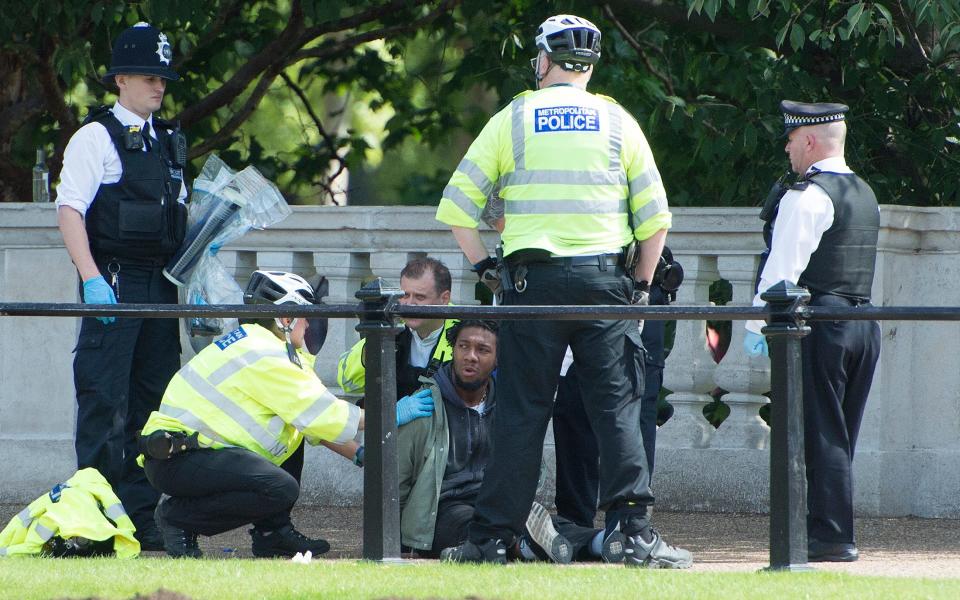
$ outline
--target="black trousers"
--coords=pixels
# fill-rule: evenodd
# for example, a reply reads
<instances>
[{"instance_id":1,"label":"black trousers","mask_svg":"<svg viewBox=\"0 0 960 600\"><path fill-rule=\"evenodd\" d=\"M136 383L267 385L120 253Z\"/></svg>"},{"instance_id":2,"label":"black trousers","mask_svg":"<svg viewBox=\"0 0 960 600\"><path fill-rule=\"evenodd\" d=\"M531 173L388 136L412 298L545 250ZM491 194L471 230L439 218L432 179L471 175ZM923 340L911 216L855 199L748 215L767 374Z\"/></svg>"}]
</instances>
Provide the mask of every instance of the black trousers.
<instances>
[{"instance_id":1,"label":"black trousers","mask_svg":"<svg viewBox=\"0 0 960 600\"><path fill-rule=\"evenodd\" d=\"M643 384L642 343L634 321L569 321L511 320L502 322L498 344L498 406L494 416L492 453L478 497L475 516L469 528L469 538L475 542L493 539L511 540L521 532L535 494L546 428L553 412L553 404L562 359L568 345L572 348L584 389L592 392L584 400L584 409L598 440L600 463L599 501L601 509L623 508L631 517L631 527L646 526L647 506L653 502L648 479L647 461L640 435L640 397ZM592 265L574 266L568 261L529 264L524 293L507 290L503 298L506 305L531 304L610 305L627 304L632 291L632 282L621 267Z\"/></svg>"},{"instance_id":2,"label":"black trousers","mask_svg":"<svg viewBox=\"0 0 960 600\"><path fill-rule=\"evenodd\" d=\"M152 528L154 508L159 496L146 480L143 470L136 464L138 435L150 413L158 408L167 384L180 367L179 323L177 319L120 318L106 325L94 318L83 318L74 358L74 377L78 408L75 440L78 468L95 467L113 487L138 530ZM160 268L122 265L118 274L121 303L177 303L176 287L163 276ZM109 283L110 277L106 263L99 267Z\"/></svg>"},{"instance_id":3,"label":"black trousers","mask_svg":"<svg viewBox=\"0 0 960 600\"><path fill-rule=\"evenodd\" d=\"M468 525L474 516L474 504L471 500L454 499L442 501L438 504L437 516L433 546L429 552L419 552L420 555L430 558L438 558L443 549L459 545L467 539ZM598 530L592 527L582 527L560 516L552 516L553 523L558 532L569 541L573 549L574 560L591 560L590 543Z\"/></svg>"},{"instance_id":4,"label":"black trousers","mask_svg":"<svg viewBox=\"0 0 960 600\"><path fill-rule=\"evenodd\" d=\"M302 442L298 449L279 467L251 451L239 448L205 449L187 452L166 460L146 459L144 470L151 484L160 491L171 496L168 502L168 519L170 523L185 530L207 536L216 535L250 523L261 531L272 531L290 523L290 512L299 495L299 483L303 467L304 447Z\"/></svg>"},{"instance_id":5,"label":"black trousers","mask_svg":"<svg viewBox=\"0 0 960 600\"><path fill-rule=\"evenodd\" d=\"M583 527L592 527L596 516L599 484L599 450L595 436L583 406L583 396L592 393L589 389L583 391L575 364L568 369L566 376L560 377L553 416L553 426L556 461L556 489L555 504L559 515ZM647 320L641 334L644 352L644 390L641 401L640 426L651 481L654 469L657 426L657 404L663 379L665 322ZM666 305L662 289L656 284L650 291L650 305Z\"/></svg>"},{"instance_id":6,"label":"black trousers","mask_svg":"<svg viewBox=\"0 0 960 600\"><path fill-rule=\"evenodd\" d=\"M808 537L825 542L838 543L854 543L852 464L859 430L881 346L880 325L874 321L811 321L811 333L802 339L805 440L808 493ZM816 296L810 304L824 306L852 306L851 302L839 296Z\"/></svg>"}]
</instances>

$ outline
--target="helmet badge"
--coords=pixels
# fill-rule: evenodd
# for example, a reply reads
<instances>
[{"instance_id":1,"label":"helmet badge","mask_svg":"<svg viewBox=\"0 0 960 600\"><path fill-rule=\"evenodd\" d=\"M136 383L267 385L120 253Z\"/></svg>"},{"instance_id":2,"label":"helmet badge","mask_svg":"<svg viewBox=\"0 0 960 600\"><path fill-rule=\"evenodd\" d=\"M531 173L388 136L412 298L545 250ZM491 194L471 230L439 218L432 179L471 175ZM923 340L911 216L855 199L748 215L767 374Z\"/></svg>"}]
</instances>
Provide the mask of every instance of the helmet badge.
<instances>
[{"instance_id":1,"label":"helmet badge","mask_svg":"<svg viewBox=\"0 0 960 600\"><path fill-rule=\"evenodd\" d=\"M159 33L158 46L156 53L159 57L159 61L169 66L172 58L172 50L167 37L164 33Z\"/></svg>"}]
</instances>

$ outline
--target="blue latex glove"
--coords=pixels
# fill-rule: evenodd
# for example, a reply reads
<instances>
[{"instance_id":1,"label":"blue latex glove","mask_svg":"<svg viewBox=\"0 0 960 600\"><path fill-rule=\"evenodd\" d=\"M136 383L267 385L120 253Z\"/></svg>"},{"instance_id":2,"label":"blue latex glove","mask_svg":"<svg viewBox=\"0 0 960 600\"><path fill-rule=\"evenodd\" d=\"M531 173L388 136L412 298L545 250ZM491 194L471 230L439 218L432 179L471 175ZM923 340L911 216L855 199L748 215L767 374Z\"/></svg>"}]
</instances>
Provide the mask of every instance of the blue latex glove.
<instances>
[{"instance_id":1,"label":"blue latex glove","mask_svg":"<svg viewBox=\"0 0 960 600\"><path fill-rule=\"evenodd\" d=\"M89 304L116 304L117 302L113 289L107 283L102 275L98 275L83 282L83 295L84 303ZM109 324L115 322L115 317L109 316L95 317L104 324Z\"/></svg>"},{"instance_id":2,"label":"blue latex glove","mask_svg":"<svg viewBox=\"0 0 960 600\"><path fill-rule=\"evenodd\" d=\"M211 257L216 256L218 253L221 247L221 245L217 243L212 243L209 247L209 253Z\"/></svg>"},{"instance_id":3,"label":"blue latex glove","mask_svg":"<svg viewBox=\"0 0 960 600\"><path fill-rule=\"evenodd\" d=\"M753 332L748 330L744 339L744 351L750 356L769 356L767 342L765 336Z\"/></svg>"},{"instance_id":4,"label":"blue latex glove","mask_svg":"<svg viewBox=\"0 0 960 600\"><path fill-rule=\"evenodd\" d=\"M396 403L397 421L397 426L399 427L419 418L429 416L433 413L434 405L432 394L430 389L422 389L414 394L403 397Z\"/></svg>"}]
</instances>

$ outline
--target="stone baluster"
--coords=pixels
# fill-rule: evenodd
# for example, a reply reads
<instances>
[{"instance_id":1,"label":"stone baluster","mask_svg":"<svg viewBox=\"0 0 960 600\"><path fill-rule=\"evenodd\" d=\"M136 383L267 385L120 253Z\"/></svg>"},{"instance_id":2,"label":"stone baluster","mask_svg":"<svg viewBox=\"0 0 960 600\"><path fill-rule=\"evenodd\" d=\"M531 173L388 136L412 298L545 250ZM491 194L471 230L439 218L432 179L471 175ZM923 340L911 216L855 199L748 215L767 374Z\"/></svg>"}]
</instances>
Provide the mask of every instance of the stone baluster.
<instances>
[{"instance_id":1,"label":"stone baluster","mask_svg":"<svg viewBox=\"0 0 960 600\"><path fill-rule=\"evenodd\" d=\"M770 401L761 394L769 390L770 374L770 363L768 357L749 357L743 349L745 321L733 321L730 344L715 373L715 383L728 392L721 398L730 409L730 413L717 430L712 446L719 448L741 448L766 449L769 439L769 428L759 415L759 409ZM757 257L750 255L733 255L720 257L718 263L720 274L731 283L733 290L733 300L729 306L749 306L752 302L757 261Z\"/></svg>"},{"instance_id":2,"label":"stone baluster","mask_svg":"<svg viewBox=\"0 0 960 600\"><path fill-rule=\"evenodd\" d=\"M707 345L705 323L697 320L677 320L674 345L666 362L663 386L673 391L666 399L674 408L674 414L657 432L658 445L670 448L703 448L708 447L715 430L703 415L703 407L713 400L709 393L714 388L713 373L716 366ZM684 266L685 280L679 291L677 303L685 305L708 305L710 284L719 278L716 257L692 255L678 255L677 259Z\"/></svg>"},{"instance_id":3,"label":"stone baluster","mask_svg":"<svg viewBox=\"0 0 960 600\"><path fill-rule=\"evenodd\" d=\"M369 253L326 252L317 252L313 254L315 272L326 277L329 285L328 296L323 300L330 304L356 304L355 294L364 279L371 277L370 258ZM356 319L346 318L332 318L328 320L327 338L317 357L316 369L322 380L329 388L337 387L337 366L340 355L351 348L359 338L355 327L357 323Z\"/></svg>"},{"instance_id":4,"label":"stone baluster","mask_svg":"<svg viewBox=\"0 0 960 600\"><path fill-rule=\"evenodd\" d=\"M476 285L479 281L477 275L472 270L472 266L462 253L458 252L432 253L431 256L440 260L450 269L452 281L451 300L454 304L465 305L473 305L478 304L476 297Z\"/></svg>"}]
</instances>

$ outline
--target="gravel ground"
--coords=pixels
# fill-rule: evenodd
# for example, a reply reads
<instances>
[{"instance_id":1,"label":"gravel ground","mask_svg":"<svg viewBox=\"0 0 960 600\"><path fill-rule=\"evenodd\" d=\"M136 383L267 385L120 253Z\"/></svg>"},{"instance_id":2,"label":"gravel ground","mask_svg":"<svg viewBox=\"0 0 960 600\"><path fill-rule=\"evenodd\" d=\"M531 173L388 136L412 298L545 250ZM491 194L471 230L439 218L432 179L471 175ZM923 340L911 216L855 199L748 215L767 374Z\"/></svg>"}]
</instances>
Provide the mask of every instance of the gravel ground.
<instances>
[{"instance_id":1,"label":"gravel ground","mask_svg":"<svg viewBox=\"0 0 960 600\"><path fill-rule=\"evenodd\" d=\"M842 572L859 575L904 576L938 578L960 578L960 520L908 518L858 518L856 523L861 560L854 563L818 563L813 566L818 570ZM768 520L764 515L730 513L672 512L658 510L654 517L655 524L669 543L689 549L695 554L694 572L751 572L768 565ZM355 559L361 557L362 541L361 529L362 511L360 507L309 507L295 508L293 521L303 533L327 539L333 548L325 558ZM250 539L244 528L210 538L201 538L200 544L207 558L250 557ZM23 507L0 504L0 523L5 523ZM163 553L144 553L145 557L163 558Z\"/></svg>"}]
</instances>

